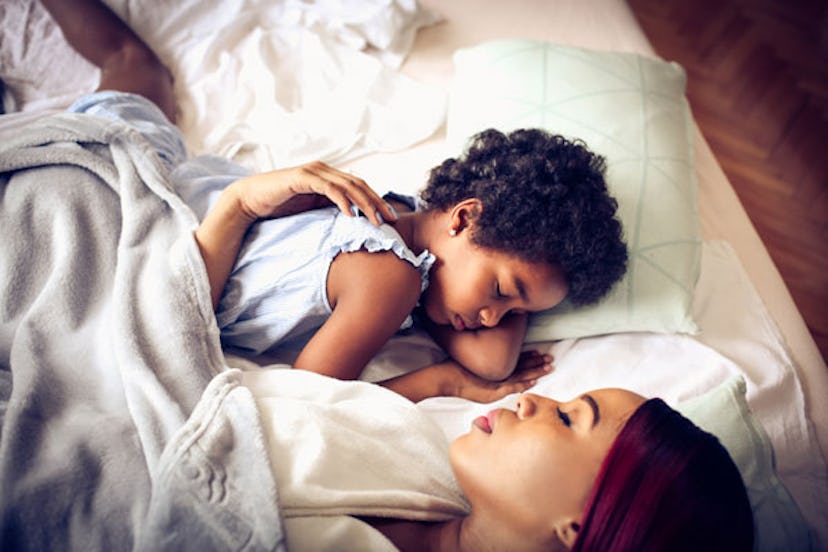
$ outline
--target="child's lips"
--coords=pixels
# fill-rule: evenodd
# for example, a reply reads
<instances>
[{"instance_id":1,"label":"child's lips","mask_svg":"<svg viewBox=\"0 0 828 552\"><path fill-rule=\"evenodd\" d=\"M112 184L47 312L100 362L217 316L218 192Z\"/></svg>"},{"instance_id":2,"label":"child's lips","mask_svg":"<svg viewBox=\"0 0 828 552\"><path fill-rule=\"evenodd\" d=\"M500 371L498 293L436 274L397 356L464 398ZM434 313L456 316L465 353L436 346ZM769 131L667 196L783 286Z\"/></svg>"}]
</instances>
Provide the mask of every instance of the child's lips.
<instances>
[{"instance_id":1,"label":"child's lips","mask_svg":"<svg viewBox=\"0 0 828 552\"><path fill-rule=\"evenodd\" d=\"M459 314L455 314L452 323L453 326L456 331L462 331L466 329L466 325L463 319Z\"/></svg>"},{"instance_id":2,"label":"child's lips","mask_svg":"<svg viewBox=\"0 0 828 552\"><path fill-rule=\"evenodd\" d=\"M452 320L452 325L454 329L458 331L471 330L475 330L480 327L479 323L471 323L467 322L465 318L459 314L455 314Z\"/></svg>"}]
</instances>

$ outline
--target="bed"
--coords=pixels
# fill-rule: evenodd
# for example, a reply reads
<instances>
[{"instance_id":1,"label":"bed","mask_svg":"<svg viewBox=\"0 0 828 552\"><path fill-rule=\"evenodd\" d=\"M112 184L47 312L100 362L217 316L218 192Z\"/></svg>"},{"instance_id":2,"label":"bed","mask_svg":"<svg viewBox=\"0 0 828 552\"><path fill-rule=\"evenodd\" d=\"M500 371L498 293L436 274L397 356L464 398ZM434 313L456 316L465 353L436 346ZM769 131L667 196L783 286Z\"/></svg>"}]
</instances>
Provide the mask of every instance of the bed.
<instances>
[{"instance_id":1,"label":"bed","mask_svg":"<svg viewBox=\"0 0 828 552\"><path fill-rule=\"evenodd\" d=\"M350 2L284 2L274 6L250 0L154 3L150 11L141 0L108 2L151 45L175 72L181 125L190 150L230 157L257 170L321 158L357 173L379 190L415 194L431 166L458 151L469 132L489 126L548 125L584 139L609 159L610 180L639 179L642 167L664 177L676 193L648 188L660 201L647 211L648 196L639 187L621 207L628 237L633 236L635 278L654 273L641 285L630 281L614 307L603 305L591 313L563 312L534 319L527 346L551 351L557 368L539 381L534 392L565 398L590 388L618 386L666 399L712 427L731 411L752 438L737 437L732 450L749 485L760 529L759 549L825 549L828 545L828 476L824 459L828 446L828 370L771 259L686 107L681 68L657 60L628 6L620 0L496 2L492 0L367 2L357 9ZM254 365L290 362L292 351L273 351L260 358L244 358L218 348L217 332L198 292L198 300L158 314L141 311L143 324L124 323L122 340L108 343L94 361L106 366L106 354L122 365L127 409L141 421L138 433L149 470L131 483L135 493L150 481L167 485L168 491L129 503L115 501L118 516L134 519L149 511L144 544L174 528L239 522L221 511L187 513L189 493L197 493L176 475L183 458L190 453L217 404L234 405L223 419L226 427L256 426L256 412L239 388L244 379L226 366L256 371ZM0 7L0 74L7 87L0 129L16 136L28 123L65 108L78 94L96 88L97 71L70 50L36 1L15 0ZM273 510L259 518L255 527L278 526L275 484L263 459L261 431L238 441L221 472L245 495L228 491L228 502L241 512ZM161 292L139 267L156 257L137 255L125 274L115 271L115 281L135 288L126 296L143 303L140 293L182 294L199 288L192 249L158 230L157 243L147 244L148 251L180 252L183 258ZM426 336L415 331L395 337L369 366L362 378L378 380L439 358L442 353ZM428 399L418 405L451 438L465 431L473 418L497 406L513 406L513 396L487 406L449 398ZM3 478L21 473L22 452L9 455L10 443L26 443L20 428L7 431L6 409L13 391L10 369L14 351L4 350ZM183 332L172 345L152 335L155 321L186 326L189 315L208 330ZM155 389L143 371L177 348L183 352ZM628 69L637 80L635 117L626 118L625 99L606 92L620 81L629 92ZM162 186L152 191L176 213L173 226L186 235L194 223ZM672 291L636 315L639 300L662 279ZM87 500L91 511L111 506L103 492L116 485L107 479ZM181 529L179 536L214 544L226 536ZM101 530L72 544L106 543L120 533ZM648 144L649 159L634 161L628 145L637 141ZM4 542L17 542L18 529L4 514ZM273 529L255 533L254 546L281 539ZM162 395L169 410L153 413L150 398ZM121 300L113 309L125 317L136 316ZM202 359L203 370L187 370L185 360ZM187 381L171 381L176 369L185 369ZM649 245L646 234L669 236ZM203 450L224 446L216 436ZM525 95L544 89L542 101ZM124 355L134 355L143 362L125 363ZM117 385L92 378L89 385ZM51 456L43 454L42 476Z\"/></svg>"}]
</instances>

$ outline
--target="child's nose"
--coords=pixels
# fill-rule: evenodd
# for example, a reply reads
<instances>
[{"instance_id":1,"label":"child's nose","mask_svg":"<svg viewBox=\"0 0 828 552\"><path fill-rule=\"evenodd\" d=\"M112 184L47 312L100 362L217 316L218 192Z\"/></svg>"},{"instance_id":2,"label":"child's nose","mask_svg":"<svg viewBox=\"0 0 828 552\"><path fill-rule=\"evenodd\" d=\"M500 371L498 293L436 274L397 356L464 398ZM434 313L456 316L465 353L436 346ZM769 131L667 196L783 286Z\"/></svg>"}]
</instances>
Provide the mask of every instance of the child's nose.
<instances>
[{"instance_id":1,"label":"child's nose","mask_svg":"<svg viewBox=\"0 0 828 552\"><path fill-rule=\"evenodd\" d=\"M493 327L497 326L499 322L502 317L502 313L496 309L489 307L487 307L480 311L480 319L483 326L489 327Z\"/></svg>"}]
</instances>

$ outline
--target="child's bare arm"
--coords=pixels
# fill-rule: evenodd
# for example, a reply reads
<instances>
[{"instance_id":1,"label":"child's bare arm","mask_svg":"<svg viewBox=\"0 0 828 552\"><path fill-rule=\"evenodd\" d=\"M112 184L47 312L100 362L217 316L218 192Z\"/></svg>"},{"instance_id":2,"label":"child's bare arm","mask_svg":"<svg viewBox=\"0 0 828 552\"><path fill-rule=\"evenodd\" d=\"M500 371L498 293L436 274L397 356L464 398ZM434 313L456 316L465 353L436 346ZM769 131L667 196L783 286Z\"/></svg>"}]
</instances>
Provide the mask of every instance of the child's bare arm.
<instances>
[{"instance_id":1,"label":"child's bare arm","mask_svg":"<svg viewBox=\"0 0 828 552\"><path fill-rule=\"evenodd\" d=\"M535 351L525 353L521 369L502 381L489 381L473 374L451 359L381 382L379 384L402 395L415 402L431 397L442 396L455 396L482 403L492 402L512 393L522 392L534 386L537 380L548 372L548 357Z\"/></svg>"},{"instance_id":2,"label":"child's bare arm","mask_svg":"<svg viewBox=\"0 0 828 552\"><path fill-rule=\"evenodd\" d=\"M359 377L365 366L399 328L403 321L413 308L420 294L421 282L420 275L412 265L396 256L393 252L373 253L359 251L350 253L340 253L334 260L328 274L327 289L333 313L303 349L293 366L342 379L353 379Z\"/></svg>"},{"instance_id":3,"label":"child's bare arm","mask_svg":"<svg viewBox=\"0 0 828 552\"><path fill-rule=\"evenodd\" d=\"M426 329L439 345L455 360L471 372L487 380L500 381L511 375L517 366L527 327L529 317L525 314L509 314L503 318L496 327L473 330L456 331L451 326L440 326L426 321Z\"/></svg>"},{"instance_id":4,"label":"child's bare arm","mask_svg":"<svg viewBox=\"0 0 828 552\"><path fill-rule=\"evenodd\" d=\"M294 363L294 367L305 369L342 379L353 379L360 375L365 366L396 331L419 297L421 282L419 274L409 263L401 260L393 253L371 253L361 251L339 255L333 262L328 277L328 291L334 312L308 343ZM452 359L379 383L384 386L414 401L436 396L458 396L481 402L490 402L508 394L523 391L534 385L536 379L547 373L549 358L536 352L527 352L521 360L521 370L502 381L490 381L471 373Z\"/></svg>"},{"instance_id":5,"label":"child's bare arm","mask_svg":"<svg viewBox=\"0 0 828 552\"><path fill-rule=\"evenodd\" d=\"M116 90L143 95L155 103L173 123L176 118L176 106L173 91L173 76L148 45L114 13L104 4L98 0L42 0L43 4L60 27L68 43L85 58L102 70L99 90Z\"/></svg>"}]
</instances>

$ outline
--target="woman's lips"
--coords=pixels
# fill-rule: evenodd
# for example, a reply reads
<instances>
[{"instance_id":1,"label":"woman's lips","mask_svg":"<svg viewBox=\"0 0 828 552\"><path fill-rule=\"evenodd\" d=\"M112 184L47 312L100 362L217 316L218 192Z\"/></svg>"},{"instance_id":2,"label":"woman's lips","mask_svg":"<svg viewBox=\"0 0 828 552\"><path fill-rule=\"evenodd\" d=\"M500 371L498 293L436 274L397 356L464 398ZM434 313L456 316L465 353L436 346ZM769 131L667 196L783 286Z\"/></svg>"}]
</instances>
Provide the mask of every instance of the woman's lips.
<instances>
[{"instance_id":1,"label":"woman's lips","mask_svg":"<svg viewBox=\"0 0 828 552\"><path fill-rule=\"evenodd\" d=\"M479 416L473 421L473 425L482 431L486 433L491 433L492 429L489 421L486 416Z\"/></svg>"},{"instance_id":2,"label":"woman's lips","mask_svg":"<svg viewBox=\"0 0 828 552\"><path fill-rule=\"evenodd\" d=\"M479 429L485 432L491 434L495 426L495 415L496 411L492 410L485 416L479 416L473 421L473 425Z\"/></svg>"}]
</instances>

